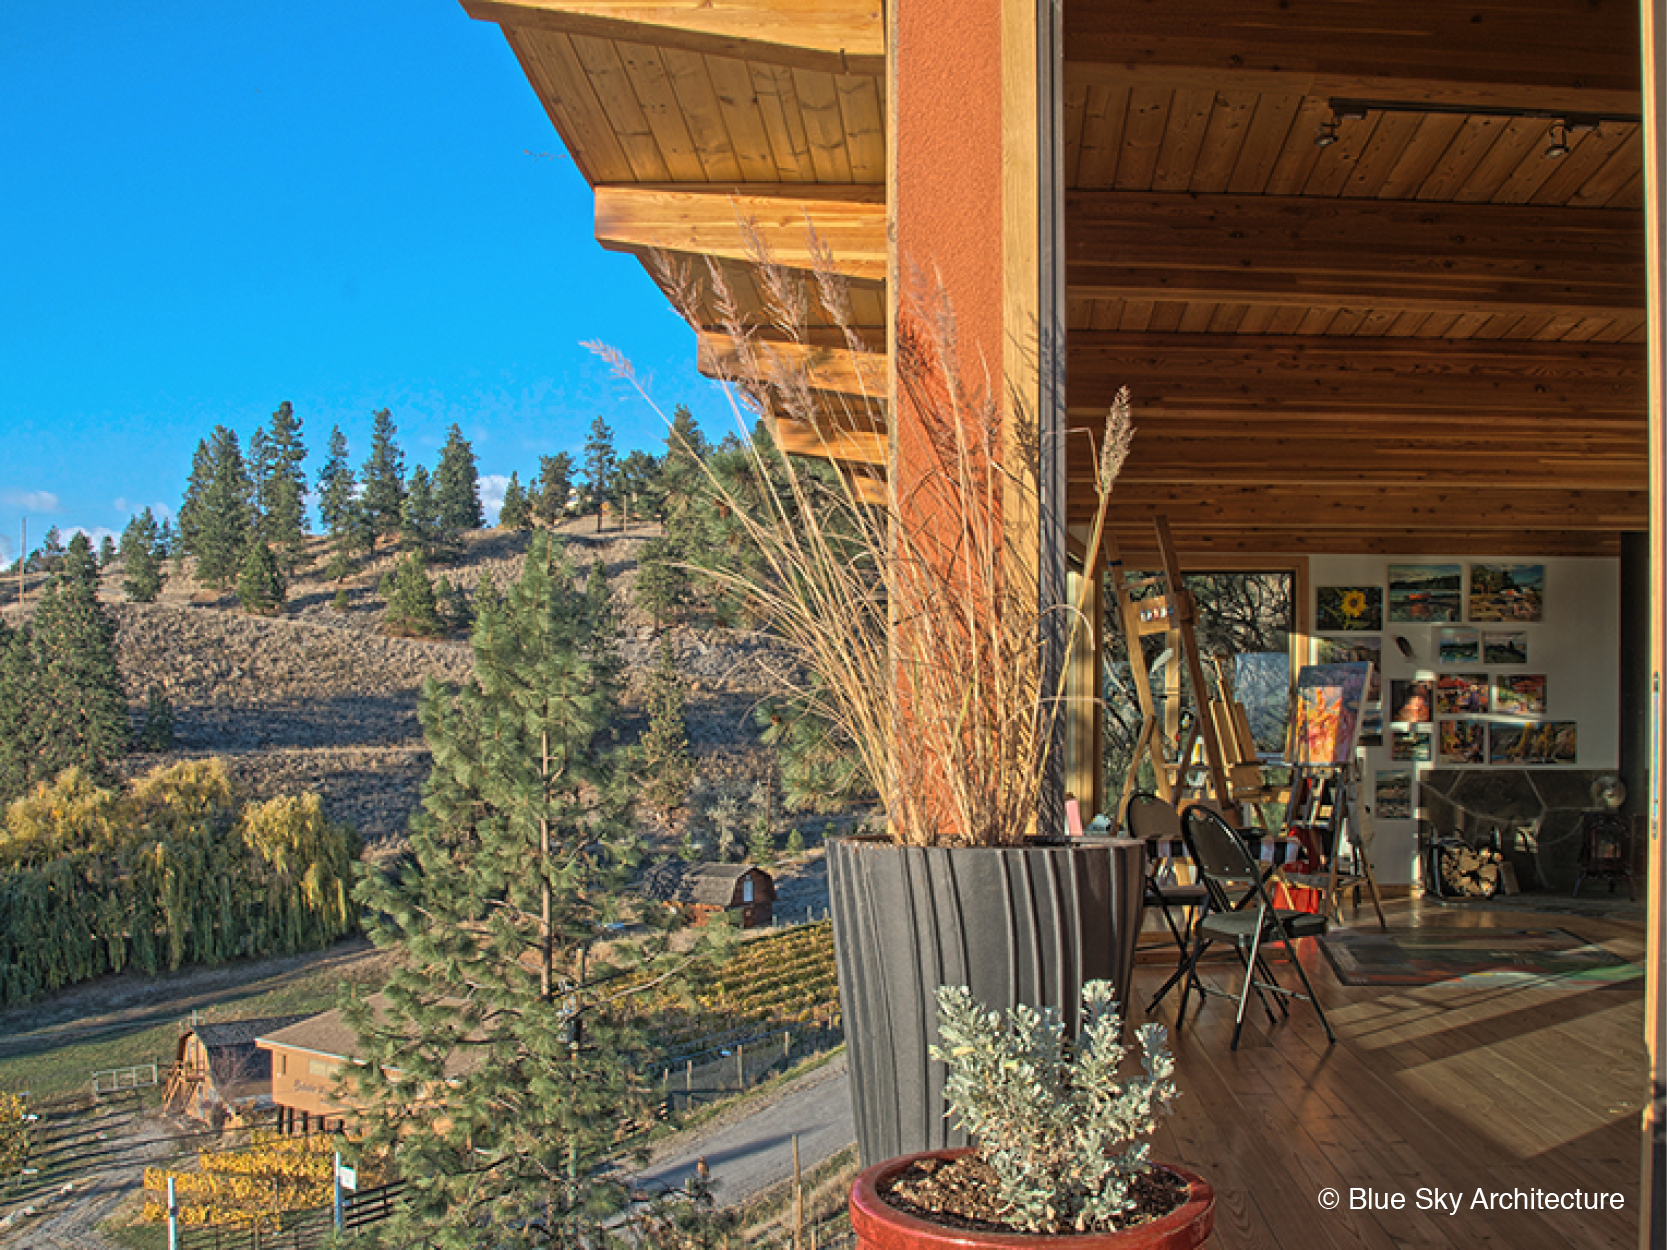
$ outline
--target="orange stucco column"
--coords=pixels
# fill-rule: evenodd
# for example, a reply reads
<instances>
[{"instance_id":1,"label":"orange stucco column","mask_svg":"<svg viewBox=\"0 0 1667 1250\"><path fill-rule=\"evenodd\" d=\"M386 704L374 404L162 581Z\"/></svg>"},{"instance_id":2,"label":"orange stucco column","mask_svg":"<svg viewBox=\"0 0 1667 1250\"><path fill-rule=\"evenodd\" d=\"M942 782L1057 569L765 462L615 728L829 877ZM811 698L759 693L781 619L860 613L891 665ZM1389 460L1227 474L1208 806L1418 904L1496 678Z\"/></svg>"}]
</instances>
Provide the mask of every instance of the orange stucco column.
<instances>
[{"instance_id":1,"label":"orange stucco column","mask_svg":"<svg viewBox=\"0 0 1667 1250\"><path fill-rule=\"evenodd\" d=\"M892 358L906 374L912 345L947 346L941 326L917 315L916 299L942 291L953 311L953 373L965 392L958 407L968 414L993 401L1003 426L998 452L1006 468L1024 474L1034 489L1008 493L983 520L1007 533L1023 564L1008 573L1050 603L1064 600L1063 283L1059 182L1058 5L1051 0L894 0L888 6L889 219L891 239ZM929 535L942 521L944 501L931 487L934 453L921 428L919 405L944 401L916 377L893 383L891 470L905 524ZM1064 659L1062 637L1038 639L1045 658L1042 686L1051 690ZM1063 749L1054 750L1058 786L1052 787L1041 818L1057 825L1063 791Z\"/></svg>"}]
</instances>

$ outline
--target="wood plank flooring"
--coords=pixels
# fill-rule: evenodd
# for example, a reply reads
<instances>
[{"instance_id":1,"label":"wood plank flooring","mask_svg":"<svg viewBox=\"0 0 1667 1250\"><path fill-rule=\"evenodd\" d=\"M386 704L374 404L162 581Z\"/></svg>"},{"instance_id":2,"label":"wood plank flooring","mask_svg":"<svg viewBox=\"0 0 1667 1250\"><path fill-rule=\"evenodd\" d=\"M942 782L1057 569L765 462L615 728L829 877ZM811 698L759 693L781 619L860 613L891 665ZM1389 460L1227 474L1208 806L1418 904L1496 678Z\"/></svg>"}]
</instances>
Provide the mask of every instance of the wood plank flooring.
<instances>
[{"instance_id":1,"label":"wood plank flooring","mask_svg":"<svg viewBox=\"0 0 1667 1250\"><path fill-rule=\"evenodd\" d=\"M1213 1250L1314 1250L1413 1247L1618 1247L1637 1246L1641 1113L1649 1087L1643 1037L1643 978L1619 982L1508 982L1481 977L1424 987L1349 987L1339 983L1322 951L1311 941L1298 948L1339 1040L1329 1047L1313 1009L1300 1001L1274 1026L1252 1002L1238 1052L1229 1051L1234 1004L1212 996L1200 1010L1194 995L1184 1027L1175 1029L1178 990L1146 1017L1169 1027L1182 1097L1154 1143L1154 1156L1190 1166L1214 1182L1218 1203ZM1643 918L1469 909L1400 899L1386 905L1392 932L1431 924L1446 927L1562 928L1641 964L1645 950ZM1485 1209L1477 1198L1533 1191L1621 1194L1621 1211ZM1149 934L1130 998L1143 1005L1174 965ZM1351 1209L1351 1190L1402 1196L1402 1209ZM1420 1209L1420 1190L1459 1196L1459 1211ZM1236 990L1236 963L1207 963L1206 980ZM1329 1187L1341 1195L1338 1209L1323 1209L1317 1195ZM1348 918L1351 926L1376 928L1368 909Z\"/></svg>"}]
</instances>

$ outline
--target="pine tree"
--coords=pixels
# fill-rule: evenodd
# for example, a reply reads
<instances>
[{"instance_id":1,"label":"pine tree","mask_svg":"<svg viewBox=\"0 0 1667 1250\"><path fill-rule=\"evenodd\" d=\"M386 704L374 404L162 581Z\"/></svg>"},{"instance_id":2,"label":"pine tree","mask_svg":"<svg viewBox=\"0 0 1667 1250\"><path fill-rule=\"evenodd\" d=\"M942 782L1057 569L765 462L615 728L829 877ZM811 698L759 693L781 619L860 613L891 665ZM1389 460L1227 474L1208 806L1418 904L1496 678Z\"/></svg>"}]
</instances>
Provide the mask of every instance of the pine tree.
<instances>
[{"instance_id":1,"label":"pine tree","mask_svg":"<svg viewBox=\"0 0 1667 1250\"><path fill-rule=\"evenodd\" d=\"M471 446L464 438L458 425L454 424L449 427L435 476L435 496L442 525L449 532L460 533L481 528L484 522L479 492L476 462Z\"/></svg>"},{"instance_id":2,"label":"pine tree","mask_svg":"<svg viewBox=\"0 0 1667 1250\"><path fill-rule=\"evenodd\" d=\"M676 668L669 638L663 637L650 675L647 696L648 726L637 746L642 781L641 798L653 809L663 815L685 806L695 777L695 763L690 753L685 714L685 694L683 681Z\"/></svg>"},{"instance_id":3,"label":"pine tree","mask_svg":"<svg viewBox=\"0 0 1667 1250\"><path fill-rule=\"evenodd\" d=\"M531 528L533 515L527 495L519 483L518 474L512 471L506 487L498 518L498 528L521 530Z\"/></svg>"},{"instance_id":4,"label":"pine tree","mask_svg":"<svg viewBox=\"0 0 1667 1250\"><path fill-rule=\"evenodd\" d=\"M614 474L614 494L619 506L622 526L647 509L652 484L658 476L658 463L654 457L643 451L634 449L621 460Z\"/></svg>"},{"instance_id":5,"label":"pine tree","mask_svg":"<svg viewBox=\"0 0 1667 1250\"><path fill-rule=\"evenodd\" d=\"M218 425L207 442L206 481L195 498L189 496L180 516L184 527L186 511L190 507L191 523L188 552L197 558L196 579L201 586L224 590L232 585L254 529L251 487L235 432ZM197 485L195 468L192 485Z\"/></svg>"},{"instance_id":6,"label":"pine tree","mask_svg":"<svg viewBox=\"0 0 1667 1250\"><path fill-rule=\"evenodd\" d=\"M656 537L645 542L640 551L634 593L637 606L652 615L655 631L659 630L665 622L679 612L688 595L690 578L673 541L665 537Z\"/></svg>"},{"instance_id":7,"label":"pine tree","mask_svg":"<svg viewBox=\"0 0 1667 1250\"><path fill-rule=\"evenodd\" d=\"M558 550L543 536L535 538L520 580L481 607L472 635L475 678L458 691L428 684L419 711L434 763L411 834L409 863L396 873L367 875L359 892L374 940L403 953L384 993L386 1009L353 1011L366 1063L354 1069L371 1148L389 1150L409 1188L394 1236L438 1246L573 1247L592 1244L626 1195L606 1162L650 1116L649 1090L638 1059L639 1031L617 1005L618 983L595 950L619 910L626 873L638 854L624 819L622 763L611 741L617 694L588 602Z\"/></svg>"},{"instance_id":8,"label":"pine tree","mask_svg":"<svg viewBox=\"0 0 1667 1250\"><path fill-rule=\"evenodd\" d=\"M530 501L535 518L547 525L553 525L565 517L572 492L572 459L565 451L552 456L540 456L540 470L536 490L532 492Z\"/></svg>"},{"instance_id":9,"label":"pine tree","mask_svg":"<svg viewBox=\"0 0 1667 1250\"><path fill-rule=\"evenodd\" d=\"M171 749L174 742L175 720L173 708L161 686L153 684L148 689L144 720L134 744L136 750L147 752L164 752Z\"/></svg>"},{"instance_id":10,"label":"pine tree","mask_svg":"<svg viewBox=\"0 0 1667 1250\"><path fill-rule=\"evenodd\" d=\"M101 537L98 550L98 563L101 571L108 568L117 559L117 550L114 538L108 533Z\"/></svg>"},{"instance_id":11,"label":"pine tree","mask_svg":"<svg viewBox=\"0 0 1667 1250\"><path fill-rule=\"evenodd\" d=\"M52 574L58 571L61 566L65 553L65 549L59 527L51 526L43 537L42 546L31 554L26 564L27 571Z\"/></svg>"},{"instance_id":12,"label":"pine tree","mask_svg":"<svg viewBox=\"0 0 1667 1250\"><path fill-rule=\"evenodd\" d=\"M401 512L405 491L404 457L394 441L395 429L390 410L383 408L374 414L371 452L361 470L362 491L360 497L361 506L377 536L397 534L401 523Z\"/></svg>"},{"instance_id":13,"label":"pine tree","mask_svg":"<svg viewBox=\"0 0 1667 1250\"><path fill-rule=\"evenodd\" d=\"M250 543L241 567L237 589L238 599L247 613L258 615L275 615L287 597L287 587L277 555L269 544L262 539Z\"/></svg>"},{"instance_id":14,"label":"pine tree","mask_svg":"<svg viewBox=\"0 0 1667 1250\"><path fill-rule=\"evenodd\" d=\"M666 452L659 459L656 473L650 492L661 519L669 528L704 497L706 482L703 464L711 449L689 409L683 405L677 405L666 439Z\"/></svg>"},{"instance_id":15,"label":"pine tree","mask_svg":"<svg viewBox=\"0 0 1667 1250\"><path fill-rule=\"evenodd\" d=\"M177 515L179 540L174 554L181 556L195 550L200 522L213 474L213 455L210 439L201 439L196 447L185 493Z\"/></svg>"},{"instance_id":16,"label":"pine tree","mask_svg":"<svg viewBox=\"0 0 1667 1250\"><path fill-rule=\"evenodd\" d=\"M384 577L379 589L387 604L383 627L386 632L398 636L421 637L437 637L445 634L445 624L440 617L434 588L427 575L425 564L419 552L412 552L405 556L391 573Z\"/></svg>"},{"instance_id":17,"label":"pine tree","mask_svg":"<svg viewBox=\"0 0 1667 1250\"><path fill-rule=\"evenodd\" d=\"M437 500L427 470L421 465L417 465L412 472L401 508L399 534L401 546L407 550L420 552L425 559L432 559L449 545L450 536L443 524Z\"/></svg>"},{"instance_id":18,"label":"pine tree","mask_svg":"<svg viewBox=\"0 0 1667 1250\"><path fill-rule=\"evenodd\" d=\"M100 579L98 562L90 540L84 532L78 530L72 537L59 566L59 577L74 581L89 594L96 599Z\"/></svg>"},{"instance_id":19,"label":"pine tree","mask_svg":"<svg viewBox=\"0 0 1667 1250\"><path fill-rule=\"evenodd\" d=\"M598 415L591 425L584 449L587 480L587 504L597 515L597 529L601 530L603 505L608 499L613 483L616 460L612 431L602 416Z\"/></svg>"},{"instance_id":20,"label":"pine tree","mask_svg":"<svg viewBox=\"0 0 1667 1250\"><path fill-rule=\"evenodd\" d=\"M123 567L123 592L134 602L154 602L162 588L162 563L161 534L151 510L148 506L142 513L131 519L123 533L119 551Z\"/></svg>"},{"instance_id":21,"label":"pine tree","mask_svg":"<svg viewBox=\"0 0 1667 1250\"><path fill-rule=\"evenodd\" d=\"M301 422L288 401L284 401L272 415L266 429L251 439L251 456L255 501L260 517L260 531L265 541L272 545L286 574L293 571L301 556L305 535L304 501L306 489L304 466L306 452L301 437ZM255 450L257 439L260 450L258 456Z\"/></svg>"},{"instance_id":22,"label":"pine tree","mask_svg":"<svg viewBox=\"0 0 1667 1250\"><path fill-rule=\"evenodd\" d=\"M339 545L342 535L347 529L355 492L355 477L348 460L348 443L339 426L333 426L329 439L326 459L318 474L317 485L320 519L326 534Z\"/></svg>"}]
</instances>

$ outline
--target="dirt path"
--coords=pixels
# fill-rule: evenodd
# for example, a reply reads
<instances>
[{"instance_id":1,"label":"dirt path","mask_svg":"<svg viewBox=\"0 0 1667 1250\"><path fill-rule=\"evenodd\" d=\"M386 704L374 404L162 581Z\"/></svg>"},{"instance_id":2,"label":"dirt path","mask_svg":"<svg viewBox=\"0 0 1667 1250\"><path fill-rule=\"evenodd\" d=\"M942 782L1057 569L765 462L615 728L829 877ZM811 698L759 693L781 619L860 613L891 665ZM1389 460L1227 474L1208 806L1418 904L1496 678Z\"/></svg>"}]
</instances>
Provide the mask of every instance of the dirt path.
<instances>
[{"instance_id":1,"label":"dirt path","mask_svg":"<svg viewBox=\"0 0 1667 1250\"><path fill-rule=\"evenodd\" d=\"M0 1246L27 1247L31 1250L123 1250L98 1230L125 1202L142 1188L145 1168L178 1155L174 1126L157 1116L140 1116L112 1133L102 1154L103 1161L15 1210L0 1222Z\"/></svg>"}]
</instances>

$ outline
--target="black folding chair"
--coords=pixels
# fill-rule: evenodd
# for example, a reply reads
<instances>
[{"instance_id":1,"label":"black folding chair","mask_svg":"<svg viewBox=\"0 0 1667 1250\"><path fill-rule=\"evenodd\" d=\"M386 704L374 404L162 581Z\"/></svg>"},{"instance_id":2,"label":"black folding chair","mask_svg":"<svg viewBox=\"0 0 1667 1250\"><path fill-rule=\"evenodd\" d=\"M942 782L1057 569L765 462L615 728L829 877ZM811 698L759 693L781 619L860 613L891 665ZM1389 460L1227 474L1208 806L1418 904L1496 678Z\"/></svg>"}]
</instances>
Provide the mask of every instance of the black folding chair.
<instances>
[{"instance_id":1,"label":"black folding chair","mask_svg":"<svg viewBox=\"0 0 1667 1250\"><path fill-rule=\"evenodd\" d=\"M1182 831L1208 895L1205 912L1194 924L1192 948L1176 1025L1183 1023L1189 996L1195 986L1201 997L1211 993L1239 999L1231 1049L1237 1049L1249 995L1254 988L1272 1023L1274 1017L1265 994L1275 994L1282 1013L1288 1014L1284 998L1304 998L1315 1008L1330 1043L1336 1038L1291 943L1295 940L1323 935L1328 927L1325 915L1275 907L1267 889L1265 873L1240 834L1212 809L1195 803L1182 814ZM1244 969L1243 983L1236 995L1206 987L1196 974L1200 955L1215 941L1231 941ZM1275 942L1282 946L1302 983L1303 992L1287 989L1274 978L1263 957L1263 946Z\"/></svg>"},{"instance_id":2,"label":"black folding chair","mask_svg":"<svg viewBox=\"0 0 1667 1250\"><path fill-rule=\"evenodd\" d=\"M1124 826L1126 834L1146 843L1147 859L1144 890L1147 906L1158 909L1179 952L1176 971L1155 994L1148 1007L1149 1012L1184 975L1189 953L1192 922L1206 901L1207 895L1202 882L1181 883L1176 878L1174 860L1185 846L1178 812L1170 802L1151 792L1137 791L1131 795L1124 809Z\"/></svg>"}]
</instances>

